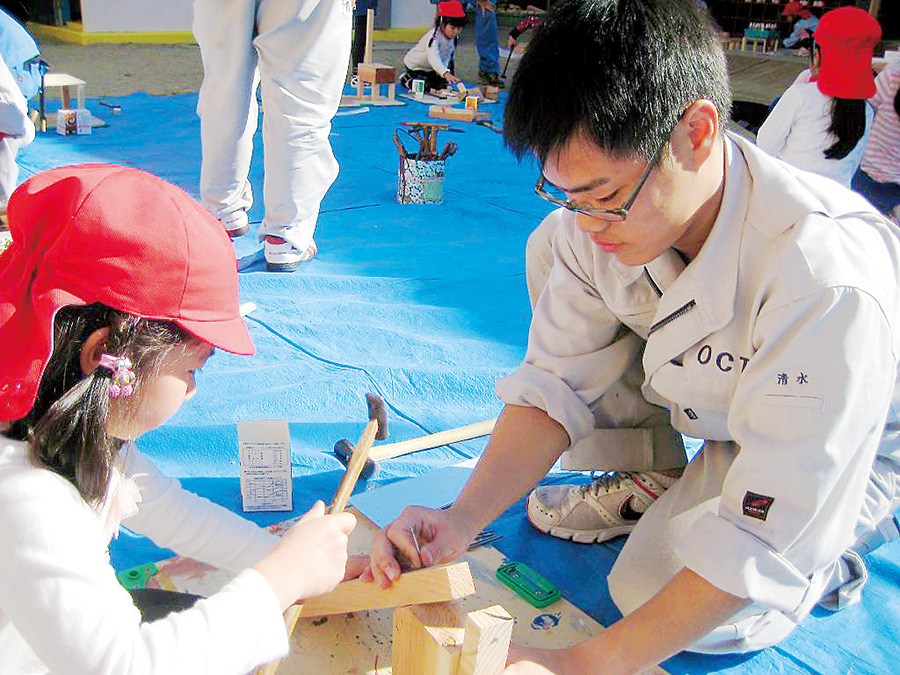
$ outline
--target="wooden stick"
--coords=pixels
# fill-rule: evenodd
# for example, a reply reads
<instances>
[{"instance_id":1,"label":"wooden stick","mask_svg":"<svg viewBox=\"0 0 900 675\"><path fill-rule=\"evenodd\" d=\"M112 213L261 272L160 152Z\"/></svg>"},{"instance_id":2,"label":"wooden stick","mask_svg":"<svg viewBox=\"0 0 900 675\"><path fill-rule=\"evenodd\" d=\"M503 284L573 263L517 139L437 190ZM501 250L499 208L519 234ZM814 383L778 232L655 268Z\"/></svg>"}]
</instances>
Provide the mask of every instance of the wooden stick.
<instances>
[{"instance_id":1,"label":"wooden stick","mask_svg":"<svg viewBox=\"0 0 900 675\"><path fill-rule=\"evenodd\" d=\"M362 469L365 465L371 447L378 429L378 421L372 418L367 425L354 450L329 511L332 515L342 513L357 482ZM286 629L289 641L304 608L304 603L300 603L289 606L284 615ZM256 670L256 675L274 675L280 666L281 660L275 660Z\"/></svg>"},{"instance_id":2,"label":"wooden stick","mask_svg":"<svg viewBox=\"0 0 900 675\"><path fill-rule=\"evenodd\" d=\"M328 593L309 599L302 605L300 612L303 617L336 615L367 610L381 609L454 600L474 594L475 586L468 562L457 562L405 572L388 588L383 590L377 583L365 583L357 579L341 583Z\"/></svg>"},{"instance_id":3,"label":"wooden stick","mask_svg":"<svg viewBox=\"0 0 900 675\"><path fill-rule=\"evenodd\" d=\"M364 63L372 63L373 49L374 11L373 9L367 9L366 16L366 36L364 56Z\"/></svg>"},{"instance_id":4,"label":"wooden stick","mask_svg":"<svg viewBox=\"0 0 900 675\"><path fill-rule=\"evenodd\" d=\"M369 454L369 458L373 461L379 461L422 450L436 447L491 434L497 419L494 419L458 428L435 433L404 441L376 446Z\"/></svg>"}]
</instances>

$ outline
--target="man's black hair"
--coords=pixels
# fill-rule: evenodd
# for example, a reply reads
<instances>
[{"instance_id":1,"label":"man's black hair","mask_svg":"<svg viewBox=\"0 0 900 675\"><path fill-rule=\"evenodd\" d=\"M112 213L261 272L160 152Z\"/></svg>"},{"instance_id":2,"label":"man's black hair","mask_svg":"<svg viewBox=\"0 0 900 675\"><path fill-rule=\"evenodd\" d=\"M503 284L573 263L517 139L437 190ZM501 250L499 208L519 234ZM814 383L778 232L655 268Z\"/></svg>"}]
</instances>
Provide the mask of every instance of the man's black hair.
<instances>
[{"instance_id":1,"label":"man's black hair","mask_svg":"<svg viewBox=\"0 0 900 675\"><path fill-rule=\"evenodd\" d=\"M511 84L504 120L505 143L520 158L531 152L543 163L552 150L559 148L577 133L582 133L613 158L638 157L649 160L663 144L684 111L696 100L709 99L716 105L723 127L729 118L731 97L726 58L708 17L696 11L693 0L565 0L553 9L549 17L531 41Z\"/></svg>"}]
</instances>

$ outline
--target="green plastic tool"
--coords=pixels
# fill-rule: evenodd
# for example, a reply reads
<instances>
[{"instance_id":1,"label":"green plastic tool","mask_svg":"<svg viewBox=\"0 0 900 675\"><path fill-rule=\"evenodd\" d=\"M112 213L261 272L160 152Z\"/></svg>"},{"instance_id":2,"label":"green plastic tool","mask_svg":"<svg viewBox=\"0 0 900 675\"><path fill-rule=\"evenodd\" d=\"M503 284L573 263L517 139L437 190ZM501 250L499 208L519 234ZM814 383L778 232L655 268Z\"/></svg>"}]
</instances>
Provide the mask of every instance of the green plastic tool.
<instances>
[{"instance_id":1,"label":"green plastic tool","mask_svg":"<svg viewBox=\"0 0 900 675\"><path fill-rule=\"evenodd\" d=\"M538 608L542 608L554 602L560 598L560 593L554 585L531 568L520 562L513 562L502 565L496 572L496 576L530 604Z\"/></svg>"}]
</instances>

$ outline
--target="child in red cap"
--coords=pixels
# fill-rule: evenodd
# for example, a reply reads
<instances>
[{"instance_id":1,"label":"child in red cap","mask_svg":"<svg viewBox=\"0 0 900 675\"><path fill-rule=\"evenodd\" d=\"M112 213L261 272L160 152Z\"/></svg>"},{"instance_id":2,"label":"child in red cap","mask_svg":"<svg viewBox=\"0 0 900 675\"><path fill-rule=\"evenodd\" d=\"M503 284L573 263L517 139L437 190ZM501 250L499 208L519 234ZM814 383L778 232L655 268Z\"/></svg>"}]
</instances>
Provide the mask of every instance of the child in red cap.
<instances>
[{"instance_id":1,"label":"child in red cap","mask_svg":"<svg viewBox=\"0 0 900 675\"><path fill-rule=\"evenodd\" d=\"M783 45L788 48L793 49L801 46L803 40L810 37L817 27L818 19L808 7L804 7L799 1L793 0L786 4L781 14L789 19L796 16L798 20L793 24L791 34L783 40Z\"/></svg>"},{"instance_id":2,"label":"child in red cap","mask_svg":"<svg viewBox=\"0 0 900 675\"><path fill-rule=\"evenodd\" d=\"M881 37L881 29L876 19L863 10L853 7L844 7L825 13L815 29L809 77L800 77L783 95L759 130L757 136L757 145L770 154L799 168L829 177L849 187L862 158L874 113L865 101L876 92L871 64L874 48Z\"/></svg>"},{"instance_id":3,"label":"child in red cap","mask_svg":"<svg viewBox=\"0 0 900 675\"><path fill-rule=\"evenodd\" d=\"M403 61L407 71L400 77L400 83L409 90L414 79L424 79L426 90L438 91L457 84L461 81L454 73L454 57L457 41L466 23L466 15L461 2L457 0L438 2L434 28L429 30L405 56Z\"/></svg>"},{"instance_id":4,"label":"child in red cap","mask_svg":"<svg viewBox=\"0 0 900 675\"><path fill-rule=\"evenodd\" d=\"M182 489L177 481L164 477L136 448L134 438L163 422L196 392L194 376L216 349L250 355L255 349L238 310L237 273L229 237L210 213L181 189L133 168L106 164L57 168L34 176L16 190L8 203L12 242L0 259L0 523L0 673L146 673L207 672L240 674L288 653L282 611L297 600L330 590L344 576L347 536L356 523L352 515L325 516L321 501L279 540L249 521ZM142 626L140 613L109 563L107 545L122 521L159 544L237 574L219 593L181 612Z\"/></svg>"}]
</instances>

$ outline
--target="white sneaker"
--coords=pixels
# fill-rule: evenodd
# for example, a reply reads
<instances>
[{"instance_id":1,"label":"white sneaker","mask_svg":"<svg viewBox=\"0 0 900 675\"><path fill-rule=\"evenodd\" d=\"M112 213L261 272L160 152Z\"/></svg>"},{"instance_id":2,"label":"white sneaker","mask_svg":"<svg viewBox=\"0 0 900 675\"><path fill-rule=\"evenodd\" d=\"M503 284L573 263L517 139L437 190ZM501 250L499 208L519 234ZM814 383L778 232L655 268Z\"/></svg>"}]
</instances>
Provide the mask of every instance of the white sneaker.
<instances>
[{"instance_id":1,"label":"white sneaker","mask_svg":"<svg viewBox=\"0 0 900 675\"><path fill-rule=\"evenodd\" d=\"M249 230L249 219L245 210L241 209L224 216L219 219L227 233L232 239L246 234Z\"/></svg>"},{"instance_id":2,"label":"white sneaker","mask_svg":"<svg viewBox=\"0 0 900 675\"><path fill-rule=\"evenodd\" d=\"M643 513L667 489L676 482L677 478L654 472L608 472L588 484L578 485L569 484L541 486L532 491L527 500L527 514L530 522L539 530L557 537L580 543L602 542L617 536L627 534L632 530Z\"/></svg>"},{"instance_id":3,"label":"white sneaker","mask_svg":"<svg viewBox=\"0 0 900 675\"><path fill-rule=\"evenodd\" d=\"M302 252L285 240L279 237L269 235L265 237L264 248L268 271L290 272L295 270L304 262L311 260L317 253L316 241L312 241L308 248Z\"/></svg>"}]
</instances>

